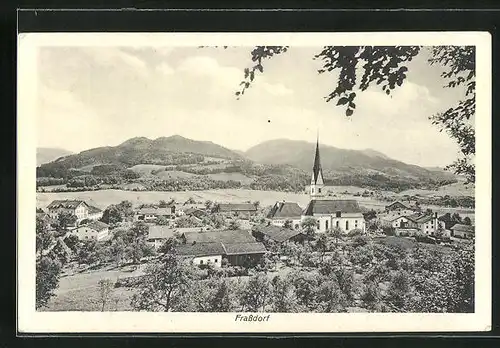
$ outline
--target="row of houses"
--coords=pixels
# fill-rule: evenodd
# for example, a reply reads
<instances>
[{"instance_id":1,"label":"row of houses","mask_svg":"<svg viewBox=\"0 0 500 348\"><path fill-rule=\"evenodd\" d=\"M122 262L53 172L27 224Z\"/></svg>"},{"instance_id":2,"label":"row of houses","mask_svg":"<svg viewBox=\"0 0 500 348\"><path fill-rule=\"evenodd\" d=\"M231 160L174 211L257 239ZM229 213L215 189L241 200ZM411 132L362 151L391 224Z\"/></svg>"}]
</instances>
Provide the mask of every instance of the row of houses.
<instances>
[{"instance_id":1,"label":"row of houses","mask_svg":"<svg viewBox=\"0 0 500 348\"><path fill-rule=\"evenodd\" d=\"M398 200L385 207L385 213L380 215L379 219L382 227L390 227L394 229L396 235L405 236L413 236L417 234L431 236L456 237L470 239L474 238L474 227L462 224L455 224L448 229L442 215L440 218L437 213L430 211L421 212L417 205L404 204Z\"/></svg>"}]
</instances>

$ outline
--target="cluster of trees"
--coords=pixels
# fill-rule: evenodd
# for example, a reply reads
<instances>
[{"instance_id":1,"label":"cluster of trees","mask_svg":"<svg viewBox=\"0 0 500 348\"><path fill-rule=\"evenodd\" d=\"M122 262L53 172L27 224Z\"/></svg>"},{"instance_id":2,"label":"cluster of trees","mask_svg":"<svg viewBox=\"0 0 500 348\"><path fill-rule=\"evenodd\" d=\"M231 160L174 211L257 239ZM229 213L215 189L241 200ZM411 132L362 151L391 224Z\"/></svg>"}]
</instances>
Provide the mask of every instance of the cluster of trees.
<instances>
[{"instance_id":1,"label":"cluster of trees","mask_svg":"<svg viewBox=\"0 0 500 348\"><path fill-rule=\"evenodd\" d=\"M355 307L375 312L456 312L469 313L474 311L474 267L473 250L466 249L450 252L433 251L419 246L409 249L403 249L395 246L374 243L363 236L350 237L350 243L337 243L332 252L324 253L325 237L320 237L311 243L300 244L290 243L278 247L281 256L287 256L300 266L283 275L270 272L278 260L277 252L263 258L260 264L254 267L253 275L247 278L223 276L223 272L202 272L190 263L178 257L168 248L163 256L146 270L146 274L136 285L137 291L132 300L132 305L136 310L157 311L228 312L232 311L301 312L346 312Z\"/></svg>"},{"instance_id":2,"label":"cluster of trees","mask_svg":"<svg viewBox=\"0 0 500 348\"><path fill-rule=\"evenodd\" d=\"M113 263L120 265L127 262L138 263L142 258L155 255L154 248L146 242L148 233L148 225L141 223L137 223L132 228L126 229L118 228L113 231L112 239L102 242L97 242L92 240L77 242L72 246L76 256L76 261L80 264L85 264L89 265Z\"/></svg>"},{"instance_id":3,"label":"cluster of trees","mask_svg":"<svg viewBox=\"0 0 500 348\"><path fill-rule=\"evenodd\" d=\"M200 175L215 174L222 173L234 173L241 172L240 166L234 165L229 165L229 166L214 168L213 167L209 168L205 166L176 166L170 170L174 170Z\"/></svg>"},{"instance_id":4,"label":"cluster of trees","mask_svg":"<svg viewBox=\"0 0 500 348\"><path fill-rule=\"evenodd\" d=\"M101 221L110 225L114 225L126 221L131 221L134 215L134 212L132 207L132 203L129 201L123 201L118 204L111 205L106 208L103 212L103 217L102 215Z\"/></svg>"},{"instance_id":5,"label":"cluster of trees","mask_svg":"<svg viewBox=\"0 0 500 348\"><path fill-rule=\"evenodd\" d=\"M141 183L145 186L147 190L156 191L194 191L198 190L221 189L227 189L240 188L242 184L238 181L228 180L229 181L218 180L214 180L207 177L199 176L201 177L171 179L165 180L141 180Z\"/></svg>"},{"instance_id":6,"label":"cluster of trees","mask_svg":"<svg viewBox=\"0 0 500 348\"><path fill-rule=\"evenodd\" d=\"M250 188L256 190L271 190L275 191L296 192L303 192L308 181L308 175L286 175L270 174L255 178L253 182L250 184Z\"/></svg>"}]
</instances>

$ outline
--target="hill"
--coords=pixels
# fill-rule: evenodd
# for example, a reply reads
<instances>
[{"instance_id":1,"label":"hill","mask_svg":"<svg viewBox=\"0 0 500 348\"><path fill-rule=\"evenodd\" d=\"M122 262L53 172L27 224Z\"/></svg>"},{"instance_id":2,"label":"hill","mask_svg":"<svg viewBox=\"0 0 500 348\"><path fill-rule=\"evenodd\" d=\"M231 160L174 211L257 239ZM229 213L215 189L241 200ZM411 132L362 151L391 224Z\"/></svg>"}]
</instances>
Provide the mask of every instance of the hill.
<instances>
[{"instance_id":1,"label":"hill","mask_svg":"<svg viewBox=\"0 0 500 348\"><path fill-rule=\"evenodd\" d=\"M152 140L142 137L133 138L128 140L117 146L111 147L101 147L88 150L62 158L50 163L45 164L38 168L37 177L60 177L70 170L87 171L91 168L104 165L112 165L119 169L124 169L138 165L144 164L161 165L175 165L194 164L203 162L207 156L215 158L236 159L242 158L239 154L214 143L205 141L196 141L176 135L175 136L163 137Z\"/></svg>"},{"instance_id":2,"label":"hill","mask_svg":"<svg viewBox=\"0 0 500 348\"><path fill-rule=\"evenodd\" d=\"M61 157L66 156L71 154L73 153L69 151L64 149L58 148L51 148L39 147L36 154L37 166L39 166L43 164L51 162Z\"/></svg>"},{"instance_id":3,"label":"hill","mask_svg":"<svg viewBox=\"0 0 500 348\"><path fill-rule=\"evenodd\" d=\"M337 179L342 178L342 182L336 182L337 185L360 185L355 182L344 182L350 176L354 177L358 176L367 180L371 178L384 179L403 179L413 181L433 181L445 184L456 182L455 175L438 169L431 170L392 159L381 153L370 149L362 150L348 150L324 145L320 146L321 160L325 178ZM256 162L266 164L285 164L309 171L313 163L315 144L304 141L298 141L283 139L278 139L264 142L253 147L245 152L246 157Z\"/></svg>"}]
</instances>

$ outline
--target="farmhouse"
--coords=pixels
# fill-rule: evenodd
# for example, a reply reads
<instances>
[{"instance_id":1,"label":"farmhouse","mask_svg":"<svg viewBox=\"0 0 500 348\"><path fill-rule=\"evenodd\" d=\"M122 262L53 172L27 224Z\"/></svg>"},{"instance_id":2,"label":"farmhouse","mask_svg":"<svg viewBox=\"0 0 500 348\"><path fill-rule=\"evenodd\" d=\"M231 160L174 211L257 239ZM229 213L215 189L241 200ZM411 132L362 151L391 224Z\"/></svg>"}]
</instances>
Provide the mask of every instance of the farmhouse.
<instances>
[{"instance_id":1,"label":"farmhouse","mask_svg":"<svg viewBox=\"0 0 500 348\"><path fill-rule=\"evenodd\" d=\"M85 225L82 225L71 230L69 233L77 236L81 240L92 240L101 241L105 239L109 236L109 230L108 225L102 222L98 221L92 221Z\"/></svg>"},{"instance_id":2,"label":"farmhouse","mask_svg":"<svg viewBox=\"0 0 500 348\"><path fill-rule=\"evenodd\" d=\"M310 191L311 200L308 204L301 217L302 221L307 218L313 218L317 220L317 232L322 233L337 227L346 233L354 229L359 229L365 233L365 220L357 201L353 200L335 200L325 199L324 183L320 159L319 144L319 139L316 145L316 149L311 180Z\"/></svg>"},{"instance_id":3,"label":"farmhouse","mask_svg":"<svg viewBox=\"0 0 500 348\"><path fill-rule=\"evenodd\" d=\"M452 235L454 237L462 238L466 239L470 239L474 238L475 234L475 230L474 226L467 225L461 224L455 224L455 225L451 227Z\"/></svg>"},{"instance_id":4,"label":"farmhouse","mask_svg":"<svg viewBox=\"0 0 500 348\"><path fill-rule=\"evenodd\" d=\"M225 253L224 246L220 243L196 243L194 244L185 244L177 246L176 249L177 254L192 259L192 262L196 265L206 265L211 264L216 267L220 267L222 263L222 258Z\"/></svg>"},{"instance_id":5,"label":"farmhouse","mask_svg":"<svg viewBox=\"0 0 500 348\"><path fill-rule=\"evenodd\" d=\"M301 232L297 230L270 225L268 226L261 225L255 227L252 232L252 233L258 241L271 240L277 243L281 243L289 241L297 242L301 242L305 239L305 235Z\"/></svg>"},{"instance_id":6,"label":"farmhouse","mask_svg":"<svg viewBox=\"0 0 500 348\"><path fill-rule=\"evenodd\" d=\"M160 217L167 217L169 218L175 215L175 207L171 207L163 208L141 208L135 212L134 221L154 222Z\"/></svg>"},{"instance_id":7,"label":"farmhouse","mask_svg":"<svg viewBox=\"0 0 500 348\"><path fill-rule=\"evenodd\" d=\"M47 206L49 216L54 219L58 218L59 214L64 213L68 213L77 217L77 222L81 221L88 218L89 210L89 205L85 201L81 200L54 200Z\"/></svg>"},{"instance_id":8,"label":"farmhouse","mask_svg":"<svg viewBox=\"0 0 500 348\"><path fill-rule=\"evenodd\" d=\"M189 208L184 211L184 215L192 217L199 221L201 221L205 216L206 218L207 214L204 210L196 208Z\"/></svg>"},{"instance_id":9,"label":"farmhouse","mask_svg":"<svg viewBox=\"0 0 500 348\"><path fill-rule=\"evenodd\" d=\"M415 213L411 215L406 216L408 221L407 226L411 228L417 228L421 234L429 235L433 236L436 235L439 229L444 230L444 223L437 218L437 213L431 213L426 212L422 213Z\"/></svg>"},{"instance_id":10,"label":"farmhouse","mask_svg":"<svg viewBox=\"0 0 500 348\"><path fill-rule=\"evenodd\" d=\"M147 243L151 245L156 249L158 248L168 239L175 236L176 230L164 225L149 225Z\"/></svg>"},{"instance_id":11,"label":"farmhouse","mask_svg":"<svg viewBox=\"0 0 500 348\"><path fill-rule=\"evenodd\" d=\"M250 203L228 203L226 204L218 204L216 207L216 212L224 213L229 214L229 213L243 218L248 218L257 212L257 208L254 204Z\"/></svg>"},{"instance_id":12,"label":"farmhouse","mask_svg":"<svg viewBox=\"0 0 500 348\"><path fill-rule=\"evenodd\" d=\"M256 241L252 236L249 231L243 230L226 230L224 231L188 232L185 232L181 235L185 238L186 244L199 243L206 243L221 242L225 244L246 243L251 243Z\"/></svg>"},{"instance_id":13,"label":"farmhouse","mask_svg":"<svg viewBox=\"0 0 500 348\"><path fill-rule=\"evenodd\" d=\"M402 216L398 214L391 213L385 215L380 218L380 222L382 227L402 228L406 228L408 227L410 222L406 216Z\"/></svg>"},{"instance_id":14,"label":"farmhouse","mask_svg":"<svg viewBox=\"0 0 500 348\"><path fill-rule=\"evenodd\" d=\"M413 214L418 208L414 205L406 204L400 201L395 201L385 207L385 211L388 213L391 213L395 215L399 215L401 216Z\"/></svg>"},{"instance_id":15,"label":"farmhouse","mask_svg":"<svg viewBox=\"0 0 500 348\"><path fill-rule=\"evenodd\" d=\"M230 264L236 266L244 266L250 264L255 264L259 262L262 257L267 251L265 247L262 243L256 242L249 242L247 243L238 243L228 244L222 243L225 251L225 256Z\"/></svg>"},{"instance_id":16,"label":"farmhouse","mask_svg":"<svg viewBox=\"0 0 500 348\"><path fill-rule=\"evenodd\" d=\"M266 218L270 221L272 225L282 227L289 221L291 227L295 229L299 229L301 220L302 212L303 209L295 202L276 202L274 206L271 209Z\"/></svg>"}]
</instances>

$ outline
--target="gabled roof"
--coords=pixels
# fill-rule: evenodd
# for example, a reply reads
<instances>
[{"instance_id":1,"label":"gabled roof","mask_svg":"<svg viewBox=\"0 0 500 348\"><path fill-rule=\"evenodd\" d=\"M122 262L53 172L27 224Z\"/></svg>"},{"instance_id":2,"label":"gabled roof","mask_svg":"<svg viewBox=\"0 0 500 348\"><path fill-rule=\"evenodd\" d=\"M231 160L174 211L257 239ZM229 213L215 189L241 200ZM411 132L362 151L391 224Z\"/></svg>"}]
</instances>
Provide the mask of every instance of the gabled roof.
<instances>
[{"instance_id":1,"label":"gabled roof","mask_svg":"<svg viewBox=\"0 0 500 348\"><path fill-rule=\"evenodd\" d=\"M400 205L401 205L405 208L410 209L412 208L408 205L400 201L395 201L391 203L386 206L386 208L390 207L397 204Z\"/></svg>"},{"instance_id":2,"label":"gabled roof","mask_svg":"<svg viewBox=\"0 0 500 348\"><path fill-rule=\"evenodd\" d=\"M277 242L283 242L288 240L294 237L302 234L300 231L281 227L271 225L267 226L261 226L256 226L256 230L267 236L271 239Z\"/></svg>"},{"instance_id":3,"label":"gabled roof","mask_svg":"<svg viewBox=\"0 0 500 348\"><path fill-rule=\"evenodd\" d=\"M295 218L293 217L299 218L302 214L302 209L297 203L293 202L277 202L273 207L269 213L268 212L267 218Z\"/></svg>"},{"instance_id":4,"label":"gabled roof","mask_svg":"<svg viewBox=\"0 0 500 348\"><path fill-rule=\"evenodd\" d=\"M49 209L55 209L59 208L70 209L76 209L79 205L84 204L88 206L88 205L85 201L81 200L54 200L46 207Z\"/></svg>"},{"instance_id":5,"label":"gabled roof","mask_svg":"<svg viewBox=\"0 0 500 348\"><path fill-rule=\"evenodd\" d=\"M171 208L141 208L137 210L137 214L141 214L160 215L170 215L173 213L172 212Z\"/></svg>"},{"instance_id":6,"label":"gabled roof","mask_svg":"<svg viewBox=\"0 0 500 348\"><path fill-rule=\"evenodd\" d=\"M434 218L433 214L423 213L417 213L410 215L406 216L407 219L418 224L421 223L425 223L433 219Z\"/></svg>"},{"instance_id":7,"label":"gabled roof","mask_svg":"<svg viewBox=\"0 0 500 348\"><path fill-rule=\"evenodd\" d=\"M94 206L88 205L88 213L91 214L96 214L102 212L102 210Z\"/></svg>"},{"instance_id":8,"label":"gabled roof","mask_svg":"<svg viewBox=\"0 0 500 348\"><path fill-rule=\"evenodd\" d=\"M221 242L217 243L206 243L184 244L178 245L175 249L177 254L185 256L191 256L195 257L206 256L212 256L223 255L225 254L225 250Z\"/></svg>"},{"instance_id":9,"label":"gabled roof","mask_svg":"<svg viewBox=\"0 0 500 348\"><path fill-rule=\"evenodd\" d=\"M396 214L389 214L382 216L381 219L387 221L387 222L391 222L399 218L404 218L408 219L408 217L404 215Z\"/></svg>"},{"instance_id":10,"label":"gabled roof","mask_svg":"<svg viewBox=\"0 0 500 348\"><path fill-rule=\"evenodd\" d=\"M257 209L255 205L251 203L223 203L218 205L220 211L256 211Z\"/></svg>"},{"instance_id":11,"label":"gabled roof","mask_svg":"<svg viewBox=\"0 0 500 348\"><path fill-rule=\"evenodd\" d=\"M355 200L311 200L304 211L304 215L308 216L312 216L314 214L335 214L336 212L347 213L361 213L361 210L357 201Z\"/></svg>"},{"instance_id":12,"label":"gabled roof","mask_svg":"<svg viewBox=\"0 0 500 348\"><path fill-rule=\"evenodd\" d=\"M252 242L250 243L246 243L228 244L222 243L225 250L225 255L237 255L258 254L262 254L267 252L266 248L262 243L258 242Z\"/></svg>"},{"instance_id":13,"label":"gabled roof","mask_svg":"<svg viewBox=\"0 0 500 348\"><path fill-rule=\"evenodd\" d=\"M217 231L195 232L188 232L184 233L186 240L186 244L191 244L192 242L201 243L219 242L231 244L237 243L241 243L256 242L252 235L248 231L242 230L226 230L224 231Z\"/></svg>"},{"instance_id":14,"label":"gabled roof","mask_svg":"<svg viewBox=\"0 0 500 348\"><path fill-rule=\"evenodd\" d=\"M474 226L467 225L461 224L456 224L450 228L451 230L458 231L462 232L475 233L475 231Z\"/></svg>"},{"instance_id":15,"label":"gabled roof","mask_svg":"<svg viewBox=\"0 0 500 348\"><path fill-rule=\"evenodd\" d=\"M100 231L105 229L109 227L106 223L99 221L92 221L90 222L84 226L81 227L88 227L93 229L97 231Z\"/></svg>"},{"instance_id":16,"label":"gabled roof","mask_svg":"<svg viewBox=\"0 0 500 348\"><path fill-rule=\"evenodd\" d=\"M161 239L167 239L174 236L175 232L175 229L169 227L164 225L151 225L149 226L148 235L148 240Z\"/></svg>"}]
</instances>

